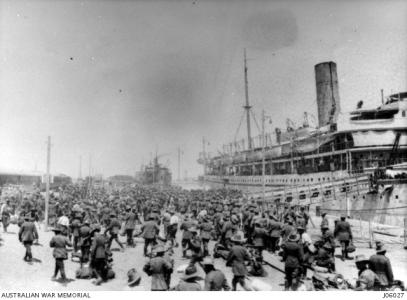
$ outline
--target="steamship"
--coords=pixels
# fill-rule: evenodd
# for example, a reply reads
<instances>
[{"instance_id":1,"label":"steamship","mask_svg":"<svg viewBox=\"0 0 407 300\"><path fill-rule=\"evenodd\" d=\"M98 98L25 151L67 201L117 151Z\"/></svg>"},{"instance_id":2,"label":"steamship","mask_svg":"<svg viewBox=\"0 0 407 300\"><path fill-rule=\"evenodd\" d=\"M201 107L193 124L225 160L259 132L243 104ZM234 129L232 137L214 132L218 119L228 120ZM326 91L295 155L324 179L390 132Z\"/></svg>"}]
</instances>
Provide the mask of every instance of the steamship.
<instances>
[{"instance_id":1,"label":"steamship","mask_svg":"<svg viewBox=\"0 0 407 300\"><path fill-rule=\"evenodd\" d=\"M373 109L364 109L362 100L357 105L357 109L347 114L341 113L336 63L332 62L325 62L315 65L316 92L317 96L318 126L313 127L309 125L307 114L305 112L303 125L297 128L288 118L286 130L275 128L275 132L252 137L250 131L250 108L247 86L247 66L245 58L244 68L246 100L245 104L247 127L247 139L231 143L223 146L223 152L213 157L204 151L200 153L198 162L204 166L204 175L199 179L211 187L222 187L242 190L260 203L304 205L327 211L333 214L347 214L348 216L390 225L402 226L403 220L407 213L407 92L394 93L386 97L382 94L381 105Z\"/></svg>"}]
</instances>

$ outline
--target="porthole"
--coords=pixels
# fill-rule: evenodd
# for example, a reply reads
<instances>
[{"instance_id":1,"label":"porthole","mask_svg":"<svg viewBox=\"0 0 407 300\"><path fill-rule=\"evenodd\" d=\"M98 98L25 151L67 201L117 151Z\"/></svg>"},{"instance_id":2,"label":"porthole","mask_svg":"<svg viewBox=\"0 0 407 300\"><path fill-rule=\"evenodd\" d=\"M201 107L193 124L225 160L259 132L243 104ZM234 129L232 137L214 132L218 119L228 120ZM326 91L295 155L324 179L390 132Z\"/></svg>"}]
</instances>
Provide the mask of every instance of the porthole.
<instances>
[{"instance_id":1,"label":"porthole","mask_svg":"<svg viewBox=\"0 0 407 300\"><path fill-rule=\"evenodd\" d=\"M397 196L396 194L395 199L398 199L398 195Z\"/></svg>"}]
</instances>

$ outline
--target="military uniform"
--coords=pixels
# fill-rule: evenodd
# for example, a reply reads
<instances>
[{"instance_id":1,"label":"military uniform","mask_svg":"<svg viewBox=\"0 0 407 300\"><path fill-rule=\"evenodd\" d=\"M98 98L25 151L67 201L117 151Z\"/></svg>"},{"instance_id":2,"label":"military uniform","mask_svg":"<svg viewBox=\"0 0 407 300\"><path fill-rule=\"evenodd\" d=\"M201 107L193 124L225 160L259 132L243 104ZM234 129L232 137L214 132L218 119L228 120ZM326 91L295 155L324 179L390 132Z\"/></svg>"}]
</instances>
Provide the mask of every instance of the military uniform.
<instances>
[{"instance_id":1,"label":"military uniform","mask_svg":"<svg viewBox=\"0 0 407 300\"><path fill-rule=\"evenodd\" d=\"M36 228L34 223L33 223L29 217L25 217L25 222L21 225L18 236L19 237L19 241L23 243L25 248L26 248L26 253L24 259L24 260L29 261L31 261L33 257L32 256L31 246L32 246L34 240L38 240L39 236Z\"/></svg>"},{"instance_id":2,"label":"military uniform","mask_svg":"<svg viewBox=\"0 0 407 300\"><path fill-rule=\"evenodd\" d=\"M106 241L105 236L97 232L94 236L90 251L91 253L91 266L95 271L97 275L98 279L98 285L103 280L107 280L107 260L106 245Z\"/></svg>"},{"instance_id":3,"label":"military uniform","mask_svg":"<svg viewBox=\"0 0 407 300\"><path fill-rule=\"evenodd\" d=\"M384 254L375 254L370 257L369 262L369 268L374 272L375 272L378 277L381 286L387 286L392 283L394 279L393 274L393 273L390 261Z\"/></svg>"},{"instance_id":4,"label":"military uniform","mask_svg":"<svg viewBox=\"0 0 407 300\"><path fill-rule=\"evenodd\" d=\"M85 221L85 224L82 225L79 230L79 236L80 234L79 242L78 244L81 249L81 265L89 260L89 255L91 243L90 228L88 222L89 221Z\"/></svg>"},{"instance_id":5,"label":"military uniform","mask_svg":"<svg viewBox=\"0 0 407 300\"><path fill-rule=\"evenodd\" d=\"M153 247L156 243L156 237L159 232L159 228L157 224L154 220L149 220L143 224L142 229L141 227L143 237L145 242L144 243L144 255L147 256L147 250L150 243Z\"/></svg>"},{"instance_id":6,"label":"military uniform","mask_svg":"<svg viewBox=\"0 0 407 300\"><path fill-rule=\"evenodd\" d=\"M151 287L151 291L164 291L168 289L168 286L166 280L165 274L166 274L172 270L172 266L169 261L160 256L152 258L146 265L145 265L143 269L147 274L148 275L152 277Z\"/></svg>"},{"instance_id":7,"label":"military uniform","mask_svg":"<svg viewBox=\"0 0 407 300\"><path fill-rule=\"evenodd\" d=\"M344 258L349 258L347 250L347 248L349 244L352 239L352 234L350 226L350 224L342 218L337 223L335 227L334 236L337 238L341 245L342 249L342 260L346 259Z\"/></svg>"},{"instance_id":8,"label":"military uniform","mask_svg":"<svg viewBox=\"0 0 407 300\"><path fill-rule=\"evenodd\" d=\"M281 235L282 224L281 223L276 221L276 220L271 219L268 226L269 233L270 239L270 247L272 252L274 252L278 250L278 246Z\"/></svg>"},{"instance_id":9,"label":"military uniform","mask_svg":"<svg viewBox=\"0 0 407 300\"><path fill-rule=\"evenodd\" d=\"M120 231L121 225L121 224L118 219L114 216L115 217L111 218L109 226L106 228L105 233L108 232L109 232L110 237L108 241L107 248L109 250L111 246L113 240L115 240L122 250L123 249L125 248L123 246L119 239L118 235Z\"/></svg>"},{"instance_id":10,"label":"military uniform","mask_svg":"<svg viewBox=\"0 0 407 300\"><path fill-rule=\"evenodd\" d=\"M203 223L202 222L199 226L200 232L200 237L202 240L204 251L203 250L203 255L205 256L209 255L209 252L208 245L211 238L212 230L213 232L213 226L211 222L209 221L207 217L205 217Z\"/></svg>"},{"instance_id":11,"label":"military uniform","mask_svg":"<svg viewBox=\"0 0 407 300\"><path fill-rule=\"evenodd\" d=\"M298 284L298 277L299 277L304 255L302 246L298 243L299 239L298 235L293 232L283 246L283 260L285 263L285 272L286 276L285 289L288 290L291 288L295 290Z\"/></svg>"},{"instance_id":12,"label":"military uniform","mask_svg":"<svg viewBox=\"0 0 407 300\"><path fill-rule=\"evenodd\" d=\"M55 259L55 267L54 274L53 278L55 279L58 273L59 271L63 280L66 280L65 268L64 267L64 262L68 257L66 246L72 246L71 242L69 240L66 236L62 235L60 231L56 231L56 235L51 239L50 243L50 247L55 249L53 251L53 256Z\"/></svg>"},{"instance_id":13,"label":"military uniform","mask_svg":"<svg viewBox=\"0 0 407 300\"><path fill-rule=\"evenodd\" d=\"M246 284L244 279L247 274L247 270L246 268L245 261L251 260L250 259L247 249L241 245L234 245L231 249L227 258L227 266L232 266L232 271L234 276L232 280L232 289L235 291L237 287L237 283L240 283L244 288Z\"/></svg>"},{"instance_id":14,"label":"military uniform","mask_svg":"<svg viewBox=\"0 0 407 300\"><path fill-rule=\"evenodd\" d=\"M135 228L136 224L137 217L135 213L131 211L128 211L126 214L125 219L125 223L124 227L127 239L127 246L134 246L133 232Z\"/></svg>"}]
</instances>

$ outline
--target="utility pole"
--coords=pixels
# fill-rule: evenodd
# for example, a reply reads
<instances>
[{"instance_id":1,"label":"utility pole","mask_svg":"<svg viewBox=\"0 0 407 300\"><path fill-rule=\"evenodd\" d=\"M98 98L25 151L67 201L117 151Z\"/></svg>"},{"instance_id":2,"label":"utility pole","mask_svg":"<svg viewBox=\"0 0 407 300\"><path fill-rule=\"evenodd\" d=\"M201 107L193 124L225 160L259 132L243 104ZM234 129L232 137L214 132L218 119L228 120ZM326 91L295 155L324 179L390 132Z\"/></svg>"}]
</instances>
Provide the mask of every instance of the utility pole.
<instances>
[{"instance_id":1,"label":"utility pole","mask_svg":"<svg viewBox=\"0 0 407 300\"><path fill-rule=\"evenodd\" d=\"M82 157L80 154L79 159L79 174L78 179L82 179Z\"/></svg>"},{"instance_id":2,"label":"utility pole","mask_svg":"<svg viewBox=\"0 0 407 300\"><path fill-rule=\"evenodd\" d=\"M247 128L248 144L248 150L252 150L251 132L250 115L250 111L251 107L249 103L248 85L247 72L247 64L246 53L246 49L244 49L244 73L245 93L245 106L243 106L246 111Z\"/></svg>"},{"instance_id":3,"label":"utility pole","mask_svg":"<svg viewBox=\"0 0 407 300\"><path fill-rule=\"evenodd\" d=\"M90 199L92 195L92 171L91 173L92 165L92 158L90 153L89 155L89 173L88 177L89 191L89 195Z\"/></svg>"},{"instance_id":4,"label":"utility pole","mask_svg":"<svg viewBox=\"0 0 407 300\"><path fill-rule=\"evenodd\" d=\"M178 147L178 173L177 178L178 176L177 180L180 181L181 179L181 153L182 155L181 150L181 149L182 148Z\"/></svg>"},{"instance_id":5,"label":"utility pole","mask_svg":"<svg viewBox=\"0 0 407 300\"><path fill-rule=\"evenodd\" d=\"M46 186L45 205L45 225L44 227L46 232L48 229L48 222L49 214L48 216L49 207L49 203L50 183L50 172L51 148L51 138L52 137L48 136L47 143L47 157L46 182Z\"/></svg>"},{"instance_id":6,"label":"utility pole","mask_svg":"<svg viewBox=\"0 0 407 300\"><path fill-rule=\"evenodd\" d=\"M205 145L206 147L205 143L206 145L205 137L202 138L203 150L203 156L204 164L203 162L204 172L204 177L206 174L206 156Z\"/></svg>"}]
</instances>

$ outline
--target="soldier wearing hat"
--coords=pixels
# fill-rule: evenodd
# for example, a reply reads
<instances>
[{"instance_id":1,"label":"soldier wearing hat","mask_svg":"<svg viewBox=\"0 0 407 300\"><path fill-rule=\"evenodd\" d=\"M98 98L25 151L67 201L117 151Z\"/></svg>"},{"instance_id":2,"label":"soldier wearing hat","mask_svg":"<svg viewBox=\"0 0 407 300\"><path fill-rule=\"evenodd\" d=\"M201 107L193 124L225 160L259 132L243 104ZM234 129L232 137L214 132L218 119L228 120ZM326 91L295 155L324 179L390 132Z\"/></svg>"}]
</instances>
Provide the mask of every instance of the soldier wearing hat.
<instances>
[{"instance_id":1,"label":"soldier wearing hat","mask_svg":"<svg viewBox=\"0 0 407 300\"><path fill-rule=\"evenodd\" d=\"M326 224L321 227L322 233L322 244L328 243L331 244L332 251L332 255L334 255L336 245L334 236L332 232L327 224Z\"/></svg>"},{"instance_id":2,"label":"soldier wearing hat","mask_svg":"<svg viewBox=\"0 0 407 300\"><path fill-rule=\"evenodd\" d=\"M269 239L270 247L270 251L273 253L278 250L279 246L278 247L281 236L281 233L283 225L274 218L271 218L269 221L268 225Z\"/></svg>"},{"instance_id":3,"label":"soldier wearing hat","mask_svg":"<svg viewBox=\"0 0 407 300\"><path fill-rule=\"evenodd\" d=\"M195 265L191 265L186 268L184 273L182 277L181 276L180 281L174 288L175 291L200 291L202 290L201 286L198 281L203 279L199 274Z\"/></svg>"},{"instance_id":4,"label":"soldier wearing hat","mask_svg":"<svg viewBox=\"0 0 407 300\"><path fill-rule=\"evenodd\" d=\"M31 262L33 257L32 254L31 246L32 246L34 240L38 240L39 236L36 228L29 214L26 214L24 219L24 223L21 225L18 236L19 240L23 244L26 249L26 251L25 255L23 259L28 262Z\"/></svg>"},{"instance_id":5,"label":"soldier wearing hat","mask_svg":"<svg viewBox=\"0 0 407 300\"><path fill-rule=\"evenodd\" d=\"M159 227L154 219L154 216L149 216L149 220L144 223L141 228L143 239L144 237L144 256L148 256L147 254L148 246L151 245L152 247L157 244L156 239L159 232Z\"/></svg>"},{"instance_id":6,"label":"soldier wearing hat","mask_svg":"<svg viewBox=\"0 0 407 300\"><path fill-rule=\"evenodd\" d=\"M332 253L333 253L333 248L332 246L329 242L325 242L318 250L317 254L315 258L316 265L322 267L326 268L331 272L335 272L336 270L335 263L335 259Z\"/></svg>"},{"instance_id":7,"label":"soldier wearing hat","mask_svg":"<svg viewBox=\"0 0 407 300\"><path fill-rule=\"evenodd\" d=\"M285 222L287 223L283 224L281 232L283 242L287 241L287 240L291 233L296 231L294 225L294 220L290 218L289 218L285 220L287 221Z\"/></svg>"},{"instance_id":8,"label":"soldier wearing hat","mask_svg":"<svg viewBox=\"0 0 407 300\"><path fill-rule=\"evenodd\" d=\"M229 285L223 272L214 268L214 262L213 258L209 257L205 257L202 263L203 270L205 271L206 275L204 281L204 290L207 291L228 291L231 289Z\"/></svg>"},{"instance_id":9,"label":"soldier wearing hat","mask_svg":"<svg viewBox=\"0 0 407 300\"><path fill-rule=\"evenodd\" d=\"M132 211L130 206L126 206L125 224L124 226L125 232L127 239L127 245L128 247L132 247L136 246L134 244L133 234L136 224L137 219L137 215Z\"/></svg>"},{"instance_id":10,"label":"soldier wearing hat","mask_svg":"<svg viewBox=\"0 0 407 300\"><path fill-rule=\"evenodd\" d=\"M79 244L81 251L81 255L80 260L81 266L85 263L89 261L89 256L91 244L91 233L90 222L87 218L79 229L79 236L80 236L78 245Z\"/></svg>"},{"instance_id":11,"label":"soldier wearing hat","mask_svg":"<svg viewBox=\"0 0 407 300\"><path fill-rule=\"evenodd\" d=\"M53 256L55 260L55 265L54 274L52 278L52 280L56 280L56 278L58 274L58 272L60 272L62 281L67 281L67 278L65 273L64 262L68 257L66 246L72 246L72 244L66 236L62 235L61 230L61 229L57 227L52 230L55 234L52 238L50 242L50 247L55 249L53 251Z\"/></svg>"},{"instance_id":12,"label":"soldier wearing hat","mask_svg":"<svg viewBox=\"0 0 407 300\"><path fill-rule=\"evenodd\" d=\"M307 268L310 266L313 255L314 254L316 250L313 244L312 240L310 236L306 231L306 228L302 226L297 226L297 231L300 237L300 242L302 245L304 253L304 258L302 266L302 276L306 278L307 272Z\"/></svg>"},{"instance_id":13,"label":"soldier wearing hat","mask_svg":"<svg viewBox=\"0 0 407 300\"><path fill-rule=\"evenodd\" d=\"M7 227L9 226L11 213L12 210L10 206L10 201L8 198L5 203L1 206L1 218L3 226L3 232L7 233Z\"/></svg>"},{"instance_id":14,"label":"soldier wearing hat","mask_svg":"<svg viewBox=\"0 0 407 300\"><path fill-rule=\"evenodd\" d=\"M355 263L358 270L358 279L356 285L355 290L359 291L370 290L374 290L375 286L379 280L378 276L371 270L368 267L369 261L366 257L366 256L362 254L363 255L357 255L356 258Z\"/></svg>"},{"instance_id":15,"label":"soldier wearing hat","mask_svg":"<svg viewBox=\"0 0 407 300\"><path fill-rule=\"evenodd\" d=\"M283 251L283 260L285 263L285 271L286 277L285 286L285 290L296 290L298 286L301 267L304 258L303 247L299 244L300 237L297 233L293 231L288 237L287 241L282 245Z\"/></svg>"},{"instance_id":16,"label":"soldier wearing hat","mask_svg":"<svg viewBox=\"0 0 407 300\"><path fill-rule=\"evenodd\" d=\"M349 245L352 240L352 234L350 225L346 220L346 216L342 215L340 219L335 226L334 235L337 238L341 245L342 250L342 254L341 258L344 262L345 259L351 259L353 258L349 257L347 249Z\"/></svg>"},{"instance_id":17,"label":"soldier wearing hat","mask_svg":"<svg viewBox=\"0 0 407 300\"><path fill-rule=\"evenodd\" d=\"M321 222L320 226L322 234L323 233L323 229L325 228L329 229L329 222L326 216L327 214L326 212L322 212L321 215Z\"/></svg>"},{"instance_id":18,"label":"soldier wearing hat","mask_svg":"<svg viewBox=\"0 0 407 300\"><path fill-rule=\"evenodd\" d=\"M171 208L169 212L171 216L168 228L167 230L168 230L167 238L170 242L172 247L173 246L178 247L178 243L176 241L176 235L178 228L179 219L175 212L174 208Z\"/></svg>"},{"instance_id":19,"label":"soldier wearing hat","mask_svg":"<svg viewBox=\"0 0 407 300\"><path fill-rule=\"evenodd\" d=\"M192 220L190 220L188 215L185 215L185 219L183 223L181 225L180 229L183 230L182 239L181 243L182 247L183 256L184 258L186 257L186 253L188 249L190 241L193 236L192 232L189 230L196 225L195 224Z\"/></svg>"},{"instance_id":20,"label":"soldier wearing hat","mask_svg":"<svg viewBox=\"0 0 407 300\"><path fill-rule=\"evenodd\" d=\"M154 206L151 213L149 215L149 219L151 219L155 221L159 226L161 222L160 221L160 210L158 206Z\"/></svg>"},{"instance_id":21,"label":"soldier wearing hat","mask_svg":"<svg viewBox=\"0 0 407 300\"><path fill-rule=\"evenodd\" d=\"M70 231L73 237L73 249L75 253L78 251L78 244L80 236L80 232L81 221L81 217L75 214L74 218L71 223L70 226Z\"/></svg>"},{"instance_id":22,"label":"soldier wearing hat","mask_svg":"<svg viewBox=\"0 0 407 300\"><path fill-rule=\"evenodd\" d=\"M266 229L262 226L261 221L262 220L258 220L254 223L255 227L253 231L253 237L252 235L253 244L255 247L257 251L259 257L262 261L263 256L262 253L265 248L267 236L268 234Z\"/></svg>"},{"instance_id":23,"label":"soldier wearing hat","mask_svg":"<svg viewBox=\"0 0 407 300\"><path fill-rule=\"evenodd\" d=\"M375 272L379 279L380 288L381 290L388 286L392 283L394 279L393 274L391 263L388 257L385 256L386 250L385 245L381 242L376 242L376 254L371 256L369 259L369 268L374 272Z\"/></svg>"},{"instance_id":24,"label":"soldier wearing hat","mask_svg":"<svg viewBox=\"0 0 407 300\"><path fill-rule=\"evenodd\" d=\"M200 237L198 235L198 230L196 227L192 227L188 230L192 233L192 236L189 242L189 246L188 249L190 249L192 253L191 261L190 264L194 264L197 262L202 260L203 256L202 245L202 241Z\"/></svg>"},{"instance_id":25,"label":"soldier wearing hat","mask_svg":"<svg viewBox=\"0 0 407 300\"><path fill-rule=\"evenodd\" d=\"M91 231L91 236L93 236L93 239L90 251L90 256L91 260L90 265L94 270L97 277L95 284L100 285L103 281L107 279L107 260L108 258L106 244L107 242L105 236L100 233L102 228L97 224L92 226Z\"/></svg>"},{"instance_id":26,"label":"soldier wearing hat","mask_svg":"<svg viewBox=\"0 0 407 300\"><path fill-rule=\"evenodd\" d=\"M208 216L204 216L201 224L199 224L200 234L200 238L202 239L203 247L203 256L207 256L210 255L209 252L208 245L211 238L211 235L214 228L212 222L211 223Z\"/></svg>"},{"instance_id":27,"label":"soldier wearing hat","mask_svg":"<svg viewBox=\"0 0 407 300\"><path fill-rule=\"evenodd\" d=\"M234 244L231 248L227 260L226 265L232 267L232 271L234 276L232 280L232 290L236 291L237 286L238 282L245 290L250 290L245 281L245 276L246 278L248 272L246 267L245 262L251 259L246 248L242 244L247 241L244 237L243 232L239 231L232 236L231 240Z\"/></svg>"},{"instance_id":28,"label":"soldier wearing hat","mask_svg":"<svg viewBox=\"0 0 407 300\"><path fill-rule=\"evenodd\" d=\"M162 221L164 229L164 236L167 237L168 235L168 228L170 224L171 214L169 213L169 209L166 209L163 214L162 217Z\"/></svg>"},{"instance_id":29,"label":"soldier wearing hat","mask_svg":"<svg viewBox=\"0 0 407 300\"><path fill-rule=\"evenodd\" d=\"M119 220L117 219L116 214L117 213L111 212L110 215L110 221L109 225L105 230L104 234L106 235L107 231L110 235L107 246L107 250L110 250L111 245L113 240L115 240L118 245L120 246L122 252L123 250L124 252L124 247L122 243L120 241L118 236L121 226L121 224Z\"/></svg>"},{"instance_id":30,"label":"soldier wearing hat","mask_svg":"<svg viewBox=\"0 0 407 300\"><path fill-rule=\"evenodd\" d=\"M143 270L147 275L152 277L151 286L151 291L163 291L168 290L169 286L167 285L166 278L166 274L167 274L172 272L172 266L170 262L163 258L165 251L164 246L158 244L153 250L156 256L152 258L144 265Z\"/></svg>"}]
</instances>

